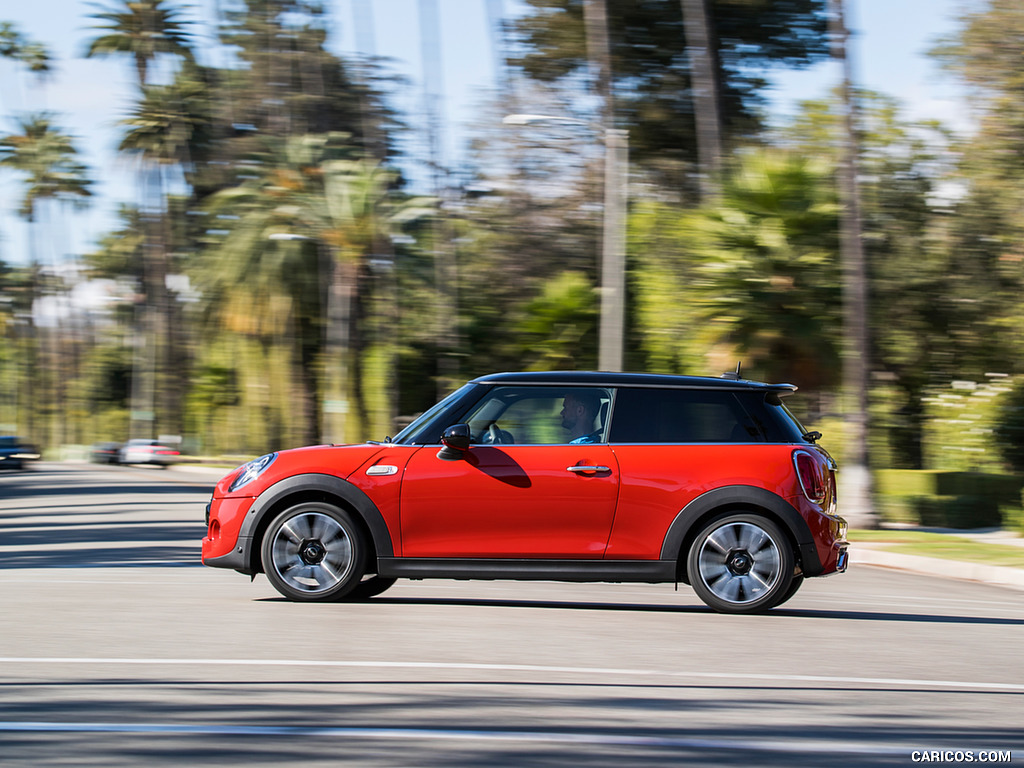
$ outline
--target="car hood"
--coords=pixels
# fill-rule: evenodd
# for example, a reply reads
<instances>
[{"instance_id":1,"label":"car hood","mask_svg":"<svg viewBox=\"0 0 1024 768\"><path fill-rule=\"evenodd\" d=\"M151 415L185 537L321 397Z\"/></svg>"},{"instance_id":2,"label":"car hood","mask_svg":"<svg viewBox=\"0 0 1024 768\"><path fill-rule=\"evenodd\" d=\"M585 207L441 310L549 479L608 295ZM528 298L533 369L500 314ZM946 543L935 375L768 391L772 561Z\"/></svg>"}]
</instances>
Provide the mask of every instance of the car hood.
<instances>
[{"instance_id":1,"label":"car hood","mask_svg":"<svg viewBox=\"0 0 1024 768\"><path fill-rule=\"evenodd\" d=\"M214 494L216 498L233 497L255 497L268 487L285 478L300 474L326 474L345 479L385 447L379 444L359 444L355 445L322 445L283 450L278 452L273 462L255 479L233 491L229 490L231 484L243 469L245 465L239 467L229 473L218 482Z\"/></svg>"}]
</instances>

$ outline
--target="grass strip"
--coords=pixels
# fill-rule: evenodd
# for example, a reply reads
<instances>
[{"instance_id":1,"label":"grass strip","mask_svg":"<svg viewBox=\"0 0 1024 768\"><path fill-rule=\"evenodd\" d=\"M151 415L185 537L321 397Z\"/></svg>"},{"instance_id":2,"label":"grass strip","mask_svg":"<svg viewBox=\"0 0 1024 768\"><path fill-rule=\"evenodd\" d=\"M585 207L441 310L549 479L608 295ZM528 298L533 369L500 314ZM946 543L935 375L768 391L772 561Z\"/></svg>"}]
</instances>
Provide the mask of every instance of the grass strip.
<instances>
[{"instance_id":1,"label":"grass strip","mask_svg":"<svg viewBox=\"0 0 1024 768\"><path fill-rule=\"evenodd\" d=\"M958 535L908 530L850 530L848 540L854 543L859 542L884 544L886 551L998 566L1024 568L1024 547L982 541Z\"/></svg>"}]
</instances>

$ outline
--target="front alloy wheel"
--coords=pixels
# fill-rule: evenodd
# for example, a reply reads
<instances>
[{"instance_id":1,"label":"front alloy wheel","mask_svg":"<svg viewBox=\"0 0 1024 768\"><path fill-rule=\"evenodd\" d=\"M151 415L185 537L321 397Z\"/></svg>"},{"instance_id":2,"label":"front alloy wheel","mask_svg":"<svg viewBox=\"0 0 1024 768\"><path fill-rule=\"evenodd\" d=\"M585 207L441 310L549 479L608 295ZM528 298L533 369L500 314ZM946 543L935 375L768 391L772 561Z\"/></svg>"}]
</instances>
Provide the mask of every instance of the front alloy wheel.
<instances>
[{"instance_id":1,"label":"front alloy wheel","mask_svg":"<svg viewBox=\"0 0 1024 768\"><path fill-rule=\"evenodd\" d=\"M688 556L688 571L691 583L698 596L714 610L725 613L755 613L770 609L787 598L794 575L794 554L788 538L774 522L759 515L746 513L729 515L713 521L700 532L694 541Z\"/></svg>"},{"instance_id":2,"label":"front alloy wheel","mask_svg":"<svg viewBox=\"0 0 1024 768\"><path fill-rule=\"evenodd\" d=\"M364 573L365 545L361 532L347 512L335 506L320 502L307 502L287 509L272 521L263 540L262 555L264 569L272 585L284 596L297 601L324 601L341 599L358 586Z\"/></svg>"}]
</instances>

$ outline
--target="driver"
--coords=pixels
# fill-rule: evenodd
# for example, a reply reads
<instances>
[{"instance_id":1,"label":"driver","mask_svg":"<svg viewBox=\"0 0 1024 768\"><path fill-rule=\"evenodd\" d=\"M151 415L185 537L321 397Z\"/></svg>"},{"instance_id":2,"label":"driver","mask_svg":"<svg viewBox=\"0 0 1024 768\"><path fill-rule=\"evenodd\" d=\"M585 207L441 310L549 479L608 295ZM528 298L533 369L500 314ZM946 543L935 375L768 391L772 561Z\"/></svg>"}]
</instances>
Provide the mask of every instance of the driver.
<instances>
[{"instance_id":1,"label":"driver","mask_svg":"<svg viewBox=\"0 0 1024 768\"><path fill-rule=\"evenodd\" d=\"M594 421L600 407L600 400L596 391L580 389L571 391L565 395L561 412L562 427L569 431L569 444L584 444L601 442L600 429L594 430Z\"/></svg>"}]
</instances>

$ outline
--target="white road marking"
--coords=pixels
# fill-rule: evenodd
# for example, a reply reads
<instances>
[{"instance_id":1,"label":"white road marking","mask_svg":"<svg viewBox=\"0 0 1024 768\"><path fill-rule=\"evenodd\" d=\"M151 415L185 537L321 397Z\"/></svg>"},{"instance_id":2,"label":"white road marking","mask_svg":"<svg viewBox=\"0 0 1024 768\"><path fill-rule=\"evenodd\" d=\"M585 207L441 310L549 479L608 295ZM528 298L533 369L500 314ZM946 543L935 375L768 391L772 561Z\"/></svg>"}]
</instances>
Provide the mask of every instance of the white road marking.
<instances>
[{"instance_id":1,"label":"white road marking","mask_svg":"<svg viewBox=\"0 0 1024 768\"><path fill-rule=\"evenodd\" d=\"M679 671L536 665L440 662L364 661L280 659L202 659L154 658L51 657L0 657L0 665L41 665L199 666L294 667L338 668L419 669L503 672L565 673L587 675L684 678L738 681L760 681L784 683L807 683L948 688L1024 692L1024 684L1014 683L873 677Z\"/></svg>"}]
</instances>

